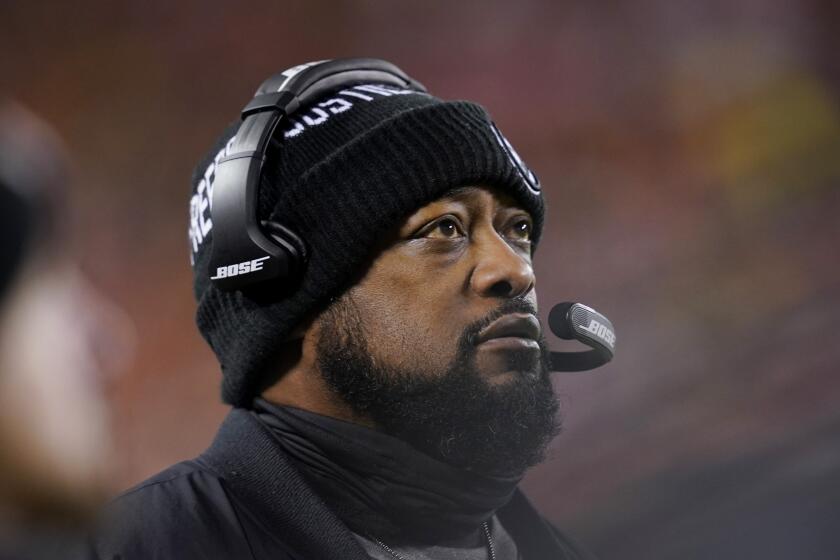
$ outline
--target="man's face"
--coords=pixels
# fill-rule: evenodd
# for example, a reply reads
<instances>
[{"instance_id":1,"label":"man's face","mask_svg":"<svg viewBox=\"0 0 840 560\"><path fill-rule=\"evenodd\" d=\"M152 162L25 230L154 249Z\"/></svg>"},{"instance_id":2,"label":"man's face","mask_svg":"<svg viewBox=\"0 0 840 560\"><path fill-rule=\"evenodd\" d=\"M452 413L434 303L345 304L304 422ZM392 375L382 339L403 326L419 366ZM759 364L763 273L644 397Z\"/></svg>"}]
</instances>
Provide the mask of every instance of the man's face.
<instances>
[{"instance_id":1,"label":"man's face","mask_svg":"<svg viewBox=\"0 0 840 560\"><path fill-rule=\"evenodd\" d=\"M451 464L491 473L518 474L541 459L548 442L558 432L557 405L545 365L545 350L536 313L535 281L531 260L531 217L509 197L495 190L470 187L459 189L409 215L372 263L362 278L318 318L318 368L330 387L357 412L368 415L380 428Z\"/></svg>"}]
</instances>

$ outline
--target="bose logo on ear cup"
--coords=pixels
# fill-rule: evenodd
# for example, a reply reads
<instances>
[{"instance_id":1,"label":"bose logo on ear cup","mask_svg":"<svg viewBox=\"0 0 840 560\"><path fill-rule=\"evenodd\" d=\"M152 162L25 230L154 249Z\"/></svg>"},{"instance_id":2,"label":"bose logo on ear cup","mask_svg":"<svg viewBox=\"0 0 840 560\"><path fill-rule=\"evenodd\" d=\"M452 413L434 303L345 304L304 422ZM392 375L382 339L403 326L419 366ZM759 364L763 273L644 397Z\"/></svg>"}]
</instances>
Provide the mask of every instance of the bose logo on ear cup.
<instances>
[{"instance_id":1,"label":"bose logo on ear cup","mask_svg":"<svg viewBox=\"0 0 840 560\"><path fill-rule=\"evenodd\" d=\"M211 277L212 280L237 276L255 272L263 269L263 262L271 257L268 256L263 257L227 266L218 267L217 270L216 276Z\"/></svg>"}]
</instances>

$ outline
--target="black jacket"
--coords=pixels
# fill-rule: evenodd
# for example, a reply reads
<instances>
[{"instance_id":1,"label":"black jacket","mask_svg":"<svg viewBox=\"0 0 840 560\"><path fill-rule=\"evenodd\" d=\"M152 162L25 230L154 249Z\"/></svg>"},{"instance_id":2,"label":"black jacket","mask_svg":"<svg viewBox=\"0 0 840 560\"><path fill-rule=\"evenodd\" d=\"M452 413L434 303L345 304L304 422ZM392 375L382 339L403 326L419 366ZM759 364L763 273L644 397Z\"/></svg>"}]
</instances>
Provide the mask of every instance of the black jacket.
<instances>
[{"instance_id":1,"label":"black jacket","mask_svg":"<svg viewBox=\"0 0 840 560\"><path fill-rule=\"evenodd\" d=\"M99 558L111 560L197 559L324 560L370 560L349 531L304 481L266 428L246 409L232 409L209 449L196 459L177 464L123 494L112 503L96 541ZM509 503L497 512L498 518L516 543L523 560L553 560L590 558L540 516L518 489Z\"/></svg>"}]
</instances>

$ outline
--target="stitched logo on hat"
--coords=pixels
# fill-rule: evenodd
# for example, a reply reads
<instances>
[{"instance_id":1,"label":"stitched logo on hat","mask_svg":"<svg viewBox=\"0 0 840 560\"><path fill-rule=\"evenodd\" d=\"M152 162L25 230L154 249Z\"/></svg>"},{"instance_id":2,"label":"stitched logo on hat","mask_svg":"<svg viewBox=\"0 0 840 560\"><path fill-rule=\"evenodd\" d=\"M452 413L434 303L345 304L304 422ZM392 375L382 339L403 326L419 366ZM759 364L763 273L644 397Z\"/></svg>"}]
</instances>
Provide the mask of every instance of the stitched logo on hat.
<instances>
[{"instance_id":1,"label":"stitched logo on hat","mask_svg":"<svg viewBox=\"0 0 840 560\"><path fill-rule=\"evenodd\" d=\"M307 130L325 123L333 116L352 109L355 103L365 102L369 103L379 99L399 95L428 95L424 93L410 89L396 87L384 84L360 84L337 92L333 97L294 114L289 120L284 130L284 139L295 138Z\"/></svg>"},{"instance_id":2,"label":"stitched logo on hat","mask_svg":"<svg viewBox=\"0 0 840 560\"><path fill-rule=\"evenodd\" d=\"M495 124L491 122L491 128L497 141L508 156L511 162L516 168L524 181L533 194L540 195L541 187L537 177L524 162L510 143L504 136Z\"/></svg>"},{"instance_id":3,"label":"stitched logo on hat","mask_svg":"<svg viewBox=\"0 0 840 560\"><path fill-rule=\"evenodd\" d=\"M207 167L202 178L198 184L189 204L189 212L190 218L188 232L190 243L190 259L191 265L195 266L195 258L202 244L212 229L212 221L210 215L213 187L215 179L215 171L220 159L229 154L236 137L234 135L217 154Z\"/></svg>"}]
</instances>

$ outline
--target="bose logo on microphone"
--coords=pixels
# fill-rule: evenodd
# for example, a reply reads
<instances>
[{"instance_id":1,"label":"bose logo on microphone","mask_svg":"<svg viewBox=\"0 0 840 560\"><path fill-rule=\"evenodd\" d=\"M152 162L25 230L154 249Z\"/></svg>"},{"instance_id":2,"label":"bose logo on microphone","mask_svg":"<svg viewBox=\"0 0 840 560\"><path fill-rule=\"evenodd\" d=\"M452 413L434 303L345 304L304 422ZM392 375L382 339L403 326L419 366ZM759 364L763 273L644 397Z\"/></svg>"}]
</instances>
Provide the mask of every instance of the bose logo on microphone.
<instances>
[{"instance_id":1,"label":"bose logo on microphone","mask_svg":"<svg viewBox=\"0 0 840 560\"><path fill-rule=\"evenodd\" d=\"M614 333L608 328L595 319L591 319L588 327L580 327L581 329L591 333L596 336L606 341L610 347L614 347L615 339Z\"/></svg>"},{"instance_id":2,"label":"bose logo on microphone","mask_svg":"<svg viewBox=\"0 0 840 560\"><path fill-rule=\"evenodd\" d=\"M258 271L263 269L263 262L271 257L268 256L263 257L227 266L218 267L217 270L216 276L211 277L212 280L242 275Z\"/></svg>"}]
</instances>

